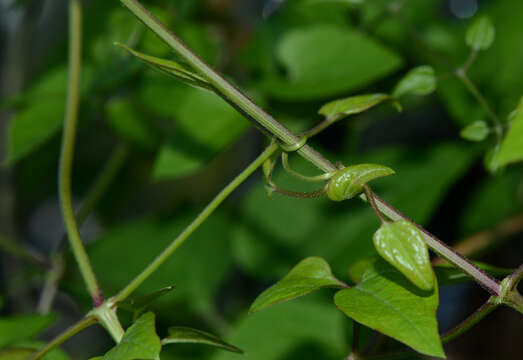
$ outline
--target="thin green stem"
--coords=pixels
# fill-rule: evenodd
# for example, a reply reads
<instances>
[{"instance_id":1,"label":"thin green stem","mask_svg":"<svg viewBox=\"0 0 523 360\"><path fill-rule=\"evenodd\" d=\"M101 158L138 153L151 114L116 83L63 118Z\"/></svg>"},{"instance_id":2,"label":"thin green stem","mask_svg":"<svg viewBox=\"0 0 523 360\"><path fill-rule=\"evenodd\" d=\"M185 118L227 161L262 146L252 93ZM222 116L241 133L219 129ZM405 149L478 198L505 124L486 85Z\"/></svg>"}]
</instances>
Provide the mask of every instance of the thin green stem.
<instances>
[{"instance_id":1,"label":"thin green stem","mask_svg":"<svg viewBox=\"0 0 523 360\"><path fill-rule=\"evenodd\" d=\"M284 143L290 146L299 142L300 138L275 120L261 109L208 65L173 34L150 13L135 0L119 0L138 18L164 41L196 71L202 75L212 84L216 91L244 114L248 118L257 122L264 128ZM492 294L499 295L501 287L497 281L486 274L469 261L462 257L431 234L423 229L423 235L429 247L453 264L461 269ZM337 170L336 166L308 145L304 145L297 152L320 169L328 173ZM396 209L375 195L376 203L381 212L393 220L409 219Z\"/></svg>"},{"instance_id":2,"label":"thin green stem","mask_svg":"<svg viewBox=\"0 0 523 360\"><path fill-rule=\"evenodd\" d=\"M224 188L216 196L184 230L181 234L173 240L171 244L132 281L111 300L116 303L125 299L133 292L154 272L172 255L197 228L206 220L227 197L269 158L275 152L279 150L279 145L276 143L272 143L245 169Z\"/></svg>"},{"instance_id":3,"label":"thin green stem","mask_svg":"<svg viewBox=\"0 0 523 360\"><path fill-rule=\"evenodd\" d=\"M97 319L93 316L86 316L78 322L69 328L59 335L30 357L29 360L37 360L43 358L47 353L56 348L73 336L90 326L97 323Z\"/></svg>"},{"instance_id":4,"label":"thin green stem","mask_svg":"<svg viewBox=\"0 0 523 360\"><path fill-rule=\"evenodd\" d=\"M81 273L94 304L97 305L103 302L103 298L79 233L74 215L71 197L71 176L74 151L76 126L78 118L79 94L81 65L82 17L82 10L80 0L71 0L69 18L70 24L69 37L69 64L68 87L66 109L61 153L59 175L59 192L61 207L63 218L70 243Z\"/></svg>"},{"instance_id":5,"label":"thin green stem","mask_svg":"<svg viewBox=\"0 0 523 360\"><path fill-rule=\"evenodd\" d=\"M463 321L458 325L452 329L441 336L442 343L446 343L458 337L466 332L499 306L499 304L496 304L489 299L489 300Z\"/></svg>"},{"instance_id":6,"label":"thin green stem","mask_svg":"<svg viewBox=\"0 0 523 360\"><path fill-rule=\"evenodd\" d=\"M295 177L301 180L309 182L316 182L325 181L332 177L333 173L324 173L320 175L314 176L307 176L300 173L292 169L289 163L288 159L288 155L286 152L282 152L281 158L282 162L282 165L286 172Z\"/></svg>"},{"instance_id":7,"label":"thin green stem","mask_svg":"<svg viewBox=\"0 0 523 360\"><path fill-rule=\"evenodd\" d=\"M363 187L365 196L370 205L374 212L381 222L383 224L387 223L387 221L379 209L375 201L374 193L372 191L369 185L365 184Z\"/></svg>"},{"instance_id":8,"label":"thin green stem","mask_svg":"<svg viewBox=\"0 0 523 360\"><path fill-rule=\"evenodd\" d=\"M516 289L516 288L519 283L523 278L523 264L522 264L514 271L510 277L509 284L509 289L512 290Z\"/></svg>"}]
</instances>

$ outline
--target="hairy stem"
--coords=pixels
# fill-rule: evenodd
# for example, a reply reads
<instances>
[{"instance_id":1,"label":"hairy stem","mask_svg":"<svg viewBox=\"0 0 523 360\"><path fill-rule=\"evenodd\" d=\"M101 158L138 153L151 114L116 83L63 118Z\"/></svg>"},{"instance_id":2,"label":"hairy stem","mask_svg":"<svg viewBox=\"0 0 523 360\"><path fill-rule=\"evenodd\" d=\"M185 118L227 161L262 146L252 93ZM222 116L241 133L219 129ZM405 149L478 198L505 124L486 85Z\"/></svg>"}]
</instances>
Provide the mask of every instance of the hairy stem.
<instances>
[{"instance_id":1,"label":"hairy stem","mask_svg":"<svg viewBox=\"0 0 523 360\"><path fill-rule=\"evenodd\" d=\"M156 18L149 12L136 0L120 0L128 9L160 38L165 42L196 71L205 77L218 93L225 98L251 120L255 121L285 144L291 146L299 142L300 138L289 130L260 108L207 64L172 33ZM482 271L469 261L465 259L424 229L420 228L427 243L434 251L462 270L471 277L493 295L500 295L500 286L497 281ZM307 144L297 150L300 155L320 169L328 173L337 170L336 166ZM405 219L412 221L377 196L375 196L376 203L381 212L393 220Z\"/></svg>"},{"instance_id":2,"label":"hairy stem","mask_svg":"<svg viewBox=\"0 0 523 360\"><path fill-rule=\"evenodd\" d=\"M279 149L279 145L274 141L244 170L225 187L200 213L183 231L180 235L173 240L171 244L132 281L111 300L115 303L125 299L137 288L172 255L195 230L206 220L227 197L269 158L275 152Z\"/></svg>"},{"instance_id":3,"label":"hairy stem","mask_svg":"<svg viewBox=\"0 0 523 360\"><path fill-rule=\"evenodd\" d=\"M60 161L59 178L59 192L62 214L69 240L71 244L72 250L89 293L95 305L99 305L103 302L103 298L88 257L79 234L73 210L71 195L71 175L74 152L75 139L75 135L78 117L79 95L81 65L82 17L82 10L80 0L71 0L70 4L69 21L70 25L69 34L69 69L66 110Z\"/></svg>"},{"instance_id":4,"label":"hairy stem","mask_svg":"<svg viewBox=\"0 0 523 360\"><path fill-rule=\"evenodd\" d=\"M70 338L86 328L98 322L94 316L87 316L75 324L59 335L37 352L30 357L29 360L37 360L43 357L49 352L59 346Z\"/></svg>"}]
</instances>

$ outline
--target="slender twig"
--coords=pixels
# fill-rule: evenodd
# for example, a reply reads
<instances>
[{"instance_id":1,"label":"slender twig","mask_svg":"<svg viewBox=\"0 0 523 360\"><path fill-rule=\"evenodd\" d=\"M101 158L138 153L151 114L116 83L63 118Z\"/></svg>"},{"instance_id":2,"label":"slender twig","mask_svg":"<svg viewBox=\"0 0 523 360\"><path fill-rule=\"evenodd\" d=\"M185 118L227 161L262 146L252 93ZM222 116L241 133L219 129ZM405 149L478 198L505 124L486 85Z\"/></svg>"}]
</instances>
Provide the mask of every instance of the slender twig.
<instances>
[{"instance_id":1,"label":"slender twig","mask_svg":"<svg viewBox=\"0 0 523 360\"><path fill-rule=\"evenodd\" d=\"M51 309L54 299L56 295L59 283L62 278L65 269L64 258L62 253L57 253L52 256L52 267L47 273L46 280L43 287L39 300L38 304L37 309L40 314L47 314Z\"/></svg>"},{"instance_id":2,"label":"slender twig","mask_svg":"<svg viewBox=\"0 0 523 360\"><path fill-rule=\"evenodd\" d=\"M333 173L324 173L320 175L312 176L310 176L304 175L298 172L291 168L291 167L288 160L288 155L286 152L282 152L281 159L284 170L291 175L301 180L311 182L316 182L325 181L332 177Z\"/></svg>"},{"instance_id":3,"label":"slender twig","mask_svg":"<svg viewBox=\"0 0 523 360\"><path fill-rule=\"evenodd\" d=\"M93 316L87 316L82 319L78 322L59 335L30 357L29 360L37 360L43 357L49 352L59 346L70 338L93 324L97 323L97 319Z\"/></svg>"},{"instance_id":4,"label":"slender twig","mask_svg":"<svg viewBox=\"0 0 523 360\"><path fill-rule=\"evenodd\" d=\"M272 143L244 170L221 191L183 231L180 235L174 239L170 245L133 280L111 300L115 303L124 300L150 276L160 265L164 263L175 250L179 248L188 237L206 220L227 197L269 158L275 152L279 149L278 143Z\"/></svg>"},{"instance_id":5,"label":"slender twig","mask_svg":"<svg viewBox=\"0 0 523 360\"><path fill-rule=\"evenodd\" d=\"M252 120L256 121L264 128L284 143L290 146L299 142L300 138L289 130L260 108L207 64L172 33L157 19L140 4L135 0L120 0L130 11L164 41L188 64L196 71L205 77L213 86L217 92L241 109L242 113ZM495 279L486 274L469 261L465 259L424 229L421 230L429 247L466 273L493 295L500 295L500 286ZM309 145L305 145L297 151L303 157L325 172L332 172L338 168ZM408 219L406 216L375 195L377 205L381 212L393 220Z\"/></svg>"},{"instance_id":6,"label":"slender twig","mask_svg":"<svg viewBox=\"0 0 523 360\"><path fill-rule=\"evenodd\" d=\"M441 337L442 342L445 343L449 342L466 332L480 321L491 312L498 307L499 304L493 303L490 299L485 303L472 314L459 324L455 327L444 334Z\"/></svg>"},{"instance_id":7,"label":"slender twig","mask_svg":"<svg viewBox=\"0 0 523 360\"><path fill-rule=\"evenodd\" d=\"M523 279L523 264L516 269L510 277L509 284L508 286L510 290L514 290L522 279Z\"/></svg>"},{"instance_id":8,"label":"slender twig","mask_svg":"<svg viewBox=\"0 0 523 360\"><path fill-rule=\"evenodd\" d=\"M477 57L478 53L478 50L472 50L469 55L469 56L466 61L461 67L466 74L470 68L475 61Z\"/></svg>"},{"instance_id":9,"label":"slender twig","mask_svg":"<svg viewBox=\"0 0 523 360\"><path fill-rule=\"evenodd\" d=\"M376 204L374 194L371 189L369 185L365 184L364 183L363 190L364 188L364 193L366 198L374 212L381 222L383 224L387 223L387 221L381 212Z\"/></svg>"},{"instance_id":10,"label":"slender twig","mask_svg":"<svg viewBox=\"0 0 523 360\"><path fill-rule=\"evenodd\" d=\"M63 218L70 243L81 273L94 304L99 306L103 301L103 296L99 287L88 257L79 234L73 210L71 195L71 177L75 140L75 135L78 115L80 77L81 68L82 14L81 4L79 0L70 0L69 59L69 68L67 98L61 154L60 160L59 181L59 191L61 207Z\"/></svg>"}]
</instances>

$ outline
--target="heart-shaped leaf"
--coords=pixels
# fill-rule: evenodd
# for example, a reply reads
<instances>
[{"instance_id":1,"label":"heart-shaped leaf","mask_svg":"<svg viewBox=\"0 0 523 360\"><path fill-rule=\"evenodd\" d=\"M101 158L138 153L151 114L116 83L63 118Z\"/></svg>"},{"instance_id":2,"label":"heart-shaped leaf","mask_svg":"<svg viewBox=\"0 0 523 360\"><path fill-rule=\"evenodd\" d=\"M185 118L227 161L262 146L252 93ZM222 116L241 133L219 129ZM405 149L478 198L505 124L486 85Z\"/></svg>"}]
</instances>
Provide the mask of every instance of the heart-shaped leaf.
<instances>
[{"instance_id":1,"label":"heart-shaped leaf","mask_svg":"<svg viewBox=\"0 0 523 360\"><path fill-rule=\"evenodd\" d=\"M381 94L377 94L359 95L333 101L324 105L320 108L319 113L334 122L350 115L361 113L385 101L392 101L396 108L401 111L401 105L395 99L395 98L387 94Z\"/></svg>"},{"instance_id":2,"label":"heart-shaped leaf","mask_svg":"<svg viewBox=\"0 0 523 360\"><path fill-rule=\"evenodd\" d=\"M384 223L376 232L373 238L374 244L379 254L389 263L397 269L414 284L423 290L430 290L434 287L435 277L430 261L427 246L420 231L411 223L405 220L401 220L391 223Z\"/></svg>"},{"instance_id":3,"label":"heart-shaped leaf","mask_svg":"<svg viewBox=\"0 0 523 360\"><path fill-rule=\"evenodd\" d=\"M379 177L387 176L395 173L394 170L382 165L376 164L357 164L338 170L329 181L327 188L327 194L330 199L334 201L341 201L350 199L360 194L363 190L363 186L368 182Z\"/></svg>"},{"instance_id":4,"label":"heart-shaped leaf","mask_svg":"<svg viewBox=\"0 0 523 360\"><path fill-rule=\"evenodd\" d=\"M523 160L523 97L522 97L517 108L511 117L510 128L502 143L502 144L494 160L495 164L499 167Z\"/></svg>"},{"instance_id":5,"label":"heart-shaped leaf","mask_svg":"<svg viewBox=\"0 0 523 360\"><path fill-rule=\"evenodd\" d=\"M482 16L474 21L467 31L466 36L466 44L475 51L483 50L487 50L491 46L494 41L495 37L495 28L493 24L491 19L487 16Z\"/></svg>"},{"instance_id":6,"label":"heart-shaped leaf","mask_svg":"<svg viewBox=\"0 0 523 360\"><path fill-rule=\"evenodd\" d=\"M211 89L212 87L203 77L186 68L177 62L156 57L145 54L132 49L121 43L115 43L115 45L119 46L143 62L155 69L159 70L188 84L197 87Z\"/></svg>"},{"instance_id":7,"label":"heart-shaped leaf","mask_svg":"<svg viewBox=\"0 0 523 360\"><path fill-rule=\"evenodd\" d=\"M189 343L203 344L213 346L225 350L232 352L239 353L243 353L243 351L236 347L225 342L216 336L212 334L200 330L184 327L170 327L168 330L169 334L166 338L162 339L162 344Z\"/></svg>"},{"instance_id":8,"label":"heart-shaped leaf","mask_svg":"<svg viewBox=\"0 0 523 360\"><path fill-rule=\"evenodd\" d=\"M405 279L401 273L385 262L380 260L367 270L359 284L355 287L337 292L334 299L336 306L349 317L362 324L385 334L409 346L420 353L440 357L445 357L438 332L436 316L436 311L438 304L438 289L436 285L430 292L420 290Z\"/></svg>"},{"instance_id":9,"label":"heart-shaped leaf","mask_svg":"<svg viewBox=\"0 0 523 360\"><path fill-rule=\"evenodd\" d=\"M127 360L142 359L144 360L155 359L161 351L161 343L155 329L155 315L149 311L143 315L130 326L125 333L121 341L117 345L104 355L103 360Z\"/></svg>"},{"instance_id":10,"label":"heart-shaped leaf","mask_svg":"<svg viewBox=\"0 0 523 360\"><path fill-rule=\"evenodd\" d=\"M461 130L460 135L464 139L477 142L482 141L487 137L490 132L488 125L483 121L476 121Z\"/></svg>"},{"instance_id":11,"label":"heart-shaped leaf","mask_svg":"<svg viewBox=\"0 0 523 360\"><path fill-rule=\"evenodd\" d=\"M413 69L405 75L405 77L400 80L394 89L393 96L397 98L407 95L412 95L423 96L431 94L436 89L437 85L434 69L429 66L421 66Z\"/></svg>"},{"instance_id":12,"label":"heart-shaped leaf","mask_svg":"<svg viewBox=\"0 0 523 360\"><path fill-rule=\"evenodd\" d=\"M331 287L342 288L347 286L334 277L329 265L324 259L317 257L310 257L303 260L299 263L280 281L265 291L255 300L250 309L251 313L257 312L275 304L294 299L308 294L322 288Z\"/></svg>"}]
</instances>

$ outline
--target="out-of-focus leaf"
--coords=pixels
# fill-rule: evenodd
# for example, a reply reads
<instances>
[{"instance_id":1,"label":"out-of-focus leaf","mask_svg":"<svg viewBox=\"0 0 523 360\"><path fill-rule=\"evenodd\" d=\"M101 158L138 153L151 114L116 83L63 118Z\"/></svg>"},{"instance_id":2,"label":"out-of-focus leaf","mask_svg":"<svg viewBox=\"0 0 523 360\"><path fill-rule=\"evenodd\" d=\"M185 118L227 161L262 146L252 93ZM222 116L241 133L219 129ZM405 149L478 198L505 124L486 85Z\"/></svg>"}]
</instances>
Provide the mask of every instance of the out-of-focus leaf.
<instances>
[{"instance_id":1,"label":"out-of-focus leaf","mask_svg":"<svg viewBox=\"0 0 523 360\"><path fill-rule=\"evenodd\" d=\"M422 291L414 286L397 270L383 261L378 261L366 272L358 285L352 288L339 291L335 296L335 305L348 316L358 322L404 343L419 352L430 356L445 357L438 331L436 316L436 311L438 304L438 287L434 286L433 291Z\"/></svg>"},{"instance_id":2,"label":"out-of-focus leaf","mask_svg":"<svg viewBox=\"0 0 523 360\"><path fill-rule=\"evenodd\" d=\"M183 102L173 101L173 111L177 117L176 127L173 134L168 143L160 151L155 162L153 172L153 179L160 180L175 179L195 173L213 158L217 153L239 137L248 126L248 122L235 110L223 100L213 93L196 89L188 89Z\"/></svg>"},{"instance_id":3,"label":"out-of-focus leaf","mask_svg":"<svg viewBox=\"0 0 523 360\"><path fill-rule=\"evenodd\" d=\"M359 95L333 101L323 105L319 111L319 113L334 122L350 115L361 113L385 101L392 101L397 109L401 110L401 105L392 96L385 94L371 94L367 95Z\"/></svg>"},{"instance_id":4,"label":"out-of-focus leaf","mask_svg":"<svg viewBox=\"0 0 523 360\"><path fill-rule=\"evenodd\" d=\"M169 334L166 338L162 339L162 345L171 344L186 343L201 344L208 345L235 353L243 353L243 351L236 347L225 342L216 336L207 332L195 329L184 327L170 327L168 330Z\"/></svg>"},{"instance_id":5,"label":"out-of-focus leaf","mask_svg":"<svg viewBox=\"0 0 523 360\"><path fill-rule=\"evenodd\" d=\"M35 150L58 132L64 119L64 112L66 92L67 76L67 72L66 67L60 67L43 75L23 96L25 105L11 118L8 129L7 148L7 163L12 165ZM84 66L81 77L82 85L82 94L87 89L92 78L92 72L89 66Z\"/></svg>"},{"instance_id":6,"label":"out-of-focus leaf","mask_svg":"<svg viewBox=\"0 0 523 360\"><path fill-rule=\"evenodd\" d=\"M131 311L140 312L147 308L153 302L164 295L174 290L175 286L169 286L164 288L148 294L141 296L130 298L123 301L117 303L118 307Z\"/></svg>"},{"instance_id":7,"label":"out-of-focus leaf","mask_svg":"<svg viewBox=\"0 0 523 360\"><path fill-rule=\"evenodd\" d=\"M420 66L413 69L406 74L397 84L393 91L393 95L398 98L407 95L412 95L423 96L428 95L435 91L437 87L437 83L433 67L428 66Z\"/></svg>"},{"instance_id":8,"label":"out-of-focus leaf","mask_svg":"<svg viewBox=\"0 0 523 360\"><path fill-rule=\"evenodd\" d=\"M440 265L434 266L434 271L437 277L439 286L443 286L450 285L460 283L473 282L474 280L463 272L452 265L447 263L445 263ZM474 264L484 271L492 276L497 277L502 277L510 275L514 269L502 268L479 262L474 262Z\"/></svg>"},{"instance_id":9,"label":"out-of-focus leaf","mask_svg":"<svg viewBox=\"0 0 523 360\"><path fill-rule=\"evenodd\" d=\"M470 141L483 141L487 137L490 132L488 125L483 121L476 121L468 126L461 130L460 135L463 138Z\"/></svg>"},{"instance_id":10,"label":"out-of-focus leaf","mask_svg":"<svg viewBox=\"0 0 523 360\"><path fill-rule=\"evenodd\" d=\"M13 316L0 318L0 348L13 343L32 338L40 333L48 327L54 322L56 317L53 315L35 315L31 314L29 315L15 315Z\"/></svg>"},{"instance_id":11,"label":"out-of-focus leaf","mask_svg":"<svg viewBox=\"0 0 523 360\"><path fill-rule=\"evenodd\" d=\"M420 231L411 223L405 220L402 220L391 223L384 223L376 232L373 238L375 246L379 254L390 264L399 271L416 286L423 290L429 291L434 287L435 278L430 261L427 246Z\"/></svg>"},{"instance_id":12,"label":"out-of-focus leaf","mask_svg":"<svg viewBox=\"0 0 523 360\"><path fill-rule=\"evenodd\" d=\"M157 143L157 138L153 130L137 112L130 101L127 99L117 98L109 101L106 105L106 121L113 131L124 139L147 148L153 148Z\"/></svg>"},{"instance_id":13,"label":"out-of-focus leaf","mask_svg":"<svg viewBox=\"0 0 523 360\"><path fill-rule=\"evenodd\" d=\"M273 75L263 82L263 89L272 96L280 99L291 100L305 100L334 95L338 93L356 89L379 79L398 69L401 64L401 59L391 50L379 44L371 38L360 33L338 26L321 25L293 30L286 33L277 46L277 56L287 71L287 77Z\"/></svg>"},{"instance_id":14,"label":"out-of-focus leaf","mask_svg":"<svg viewBox=\"0 0 523 360\"><path fill-rule=\"evenodd\" d=\"M477 18L468 29L466 35L466 42L469 47L475 51L484 50L490 48L495 38L495 28L490 17L486 16L482 16Z\"/></svg>"},{"instance_id":15,"label":"out-of-focus leaf","mask_svg":"<svg viewBox=\"0 0 523 360\"><path fill-rule=\"evenodd\" d=\"M258 296L250 308L251 313L257 312L273 305L300 297L311 293L322 288L333 287L342 289L345 285L337 279L333 275L329 265L324 259L317 257L310 257L303 260L299 263L281 280Z\"/></svg>"},{"instance_id":16,"label":"out-of-focus leaf","mask_svg":"<svg viewBox=\"0 0 523 360\"><path fill-rule=\"evenodd\" d=\"M498 153L493 161L499 167L523 160L523 97L522 97L514 114L511 118L510 128L502 143Z\"/></svg>"},{"instance_id":17,"label":"out-of-focus leaf","mask_svg":"<svg viewBox=\"0 0 523 360\"><path fill-rule=\"evenodd\" d=\"M289 352L303 344L315 343L328 355L326 359L340 359L348 353L345 330L346 320L331 304L316 304L304 301L304 298L292 303L284 303L261 312L244 316L239 320L230 333L228 340L246 352L241 357L250 360L277 360L286 359ZM233 353L221 352L213 356L212 360L237 360L239 356Z\"/></svg>"},{"instance_id":18,"label":"out-of-focus leaf","mask_svg":"<svg viewBox=\"0 0 523 360\"><path fill-rule=\"evenodd\" d=\"M126 331L121 341L112 349L104 355L103 360L135 360L133 359L154 360L158 356L161 350L161 344L160 339L156 333L155 324L155 317L153 313L149 312L144 314L133 323Z\"/></svg>"},{"instance_id":19,"label":"out-of-focus leaf","mask_svg":"<svg viewBox=\"0 0 523 360\"><path fill-rule=\"evenodd\" d=\"M27 360L29 357L31 355L37 351L37 348L17 347L8 349L0 350L0 360ZM41 359L46 360L68 360L70 359L62 350L56 349L51 351Z\"/></svg>"}]
</instances>

